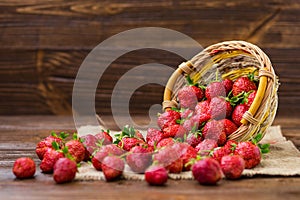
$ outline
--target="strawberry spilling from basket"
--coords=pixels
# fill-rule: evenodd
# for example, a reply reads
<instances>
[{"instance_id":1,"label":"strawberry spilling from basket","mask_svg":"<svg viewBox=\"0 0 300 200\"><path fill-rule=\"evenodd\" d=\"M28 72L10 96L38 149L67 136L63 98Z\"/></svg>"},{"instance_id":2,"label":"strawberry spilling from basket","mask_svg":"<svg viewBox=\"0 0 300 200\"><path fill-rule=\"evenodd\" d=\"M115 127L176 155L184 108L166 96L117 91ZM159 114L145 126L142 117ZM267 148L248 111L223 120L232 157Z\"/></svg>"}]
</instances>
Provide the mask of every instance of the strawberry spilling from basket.
<instances>
[{"instance_id":1,"label":"strawberry spilling from basket","mask_svg":"<svg viewBox=\"0 0 300 200\"><path fill-rule=\"evenodd\" d=\"M70 141L66 141L66 134L52 134L37 144L36 152L41 161L40 169L45 173L54 173L54 180L58 183L71 182L75 177L76 171L79 163L84 161L89 163L97 173L102 173L107 181L112 181L120 179L127 169L136 174L142 175L150 185L164 185L170 175L179 175L188 171L200 184L214 185L224 177L228 179L239 179L245 169L252 169L261 163L262 153L267 153L269 145L259 143L274 119L277 107L277 91L278 83L273 69L267 56L256 46L243 41L232 41L213 45L205 49L189 61L180 65L170 78L164 93L163 112L157 116L157 128L148 128L144 135L133 127L125 126L120 133L111 135L109 131L103 131L95 135L89 134L77 139L76 135ZM30 178L35 173L26 173L28 166L33 165L31 160L25 159L16 161L13 171L18 178Z\"/></svg>"}]
</instances>

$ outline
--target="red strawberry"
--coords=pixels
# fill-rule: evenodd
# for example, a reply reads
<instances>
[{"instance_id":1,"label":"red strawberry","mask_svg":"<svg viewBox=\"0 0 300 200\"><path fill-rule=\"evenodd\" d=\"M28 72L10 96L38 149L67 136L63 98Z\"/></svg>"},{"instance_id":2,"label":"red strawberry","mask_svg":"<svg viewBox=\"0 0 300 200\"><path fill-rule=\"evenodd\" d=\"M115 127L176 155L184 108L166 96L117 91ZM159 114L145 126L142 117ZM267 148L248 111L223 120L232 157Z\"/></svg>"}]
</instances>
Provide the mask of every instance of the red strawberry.
<instances>
[{"instance_id":1,"label":"red strawberry","mask_svg":"<svg viewBox=\"0 0 300 200\"><path fill-rule=\"evenodd\" d=\"M200 184L209 185L215 185L222 177L222 173L221 168L218 162L215 160L211 158L204 158L204 159L197 161L192 167L192 173L194 177Z\"/></svg>"},{"instance_id":2,"label":"red strawberry","mask_svg":"<svg viewBox=\"0 0 300 200\"><path fill-rule=\"evenodd\" d=\"M226 178L231 179L237 179L241 177L242 173L245 168L245 163L242 157L238 155L225 155L227 156L223 156L221 160L221 167L222 171Z\"/></svg>"},{"instance_id":3,"label":"red strawberry","mask_svg":"<svg viewBox=\"0 0 300 200\"><path fill-rule=\"evenodd\" d=\"M99 133L95 135L95 136L99 143L103 144L104 145L111 144L113 140L114 139L110 136L109 131L103 131Z\"/></svg>"},{"instance_id":4,"label":"red strawberry","mask_svg":"<svg viewBox=\"0 0 300 200\"><path fill-rule=\"evenodd\" d=\"M242 125L241 121L245 112L248 111L249 107L247 105L243 104L238 104L240 105L237 105L234 109L232 113L232 120L238 127Z\"/></svg>"},{"instance_id":5,"label":"red strawberry","mask_svg":"<svg viewBox=\"0 0 300 200\"><path fill-rule=\"evenodd\" d=\"M21 157L23 158L18 158L14 163L13 168L12 170L14 175L19 179L23 179L32 178L34 175L36 170L36 166L34 161L30 158L26 157Z\"/></svg>"},{"instance_id":6,"label":"red strawberry","mask_svg":"<svg viewBox=\"0 0 300 200\"><path fill-rule=\"evenodd\" d=\"M100 171L101 169L102 171L101 165L103 160L106 156L111 155L119 156L123 154L125 152L114 144L108 144L110 145L105 145L99 148L99 149L95 154L92 159L92 163L95 169Z\"/></svg>"},{"instance_id":7,"label":"red strawberry","mask_svg":"<svg viewBox=\"0 0 300 200\"><path fill-rule=\"evenodd\" d=\"M234 153L235 150L238 143L236 141L232 140L228 140L224 146L225 149L226 147L226 151L230 153L227 154Z\"/></svg>"},{"instance_id":8,"label":"red strawberry","mask_svg":"<svg viewBox=\"0 0 300 200\"><path fill-rule=\"evenodd\" d=\"M181 155L180 159L181 158L183 162L183 171L189 171L191 167L191 165L187 164L192 160L190 159L195 159L197 156L197 152L193 147L186 143L178 143L181 151Z\"/></svg>"},{"instance_id":9,"label":"red strawberry","mask_svg":"<svg viewBox=\"0 0 300 200\"><path fill-rule=\"evenodd\" d=\"M56 183L60 184L61 183L71 182L75 177L77 171L77 167L76 162L73 161L67 158L61 158L55 163L54 168L53 179L54 179Z\"/></svg>"},{"instance_id":10,"label":"red strawberry","mask_svg":"<svg viewBox=\"0 0 300 200\"><path fill-rule=\"evenodd\" d=\"M181 108L187 108L194 109L198 101L198 97L197 95L203 96L203 92L199 87L199 91L196 91L197 89L195 86L186 86L182 88L178 91L178 98L180 105ZM195 90L196 92L195 94Z\"/></svg>"},{"instance_id":11,"label":"red strawberry","mask_svg":"<svg viewBox=\"0 0 300 200\"><path fill-rule=\"evenodd\" d=\"M213 120L208 122L204 125L203 132L202 132L204 140L205 139L211 139L217 141L218 145L221 146L225 144L226 142L226 134L222 124L221 125L220 121Z\"/></svg>"},{"instance_id":12,"label":"red strawberry","mask_svg":"<svg viewBox=\"0 0 300 200\"><path fill-rule=\"evenodd\" d=\"M203 141L198 144L195 148L195 149L201 156L205 156L209 155L210 151L211 151L215 148L219 146L218 145L216 141L214 140L208 139L204 139Z\"/></svg>"},{"instance_id":13,"label":"red strawberry","mask_svg":"<svg viewBox=\"0 0 300 200\"><path fill-rule=\"evenodd\" d=\"M124 161L120 158L115 156L110 156L110 155L106 157L105 157L102 162L102 167L101 167L103 172L106 179L106 181L111 181L115 180L121 176L124 170L125 165Z\"/></svg>"},{"instance_id":14,"label":"red strawberry","mask_svg":"<svg viewBox=\"0 0 300 200\"><path fill-rule=\"evenodd\" d=\"M252 92L252 94L251 92L247 98L245 105L249 107L251 106L255 98L257 91L256 90Z\"/></svg>"},{"instance_id":15,"label":"red strawberry","mask_svg":"<svg viewBox=\"0 0 300 200\"><path fill-rule=\"evenodd\" d=\"M147 144L142 140L134 137L130 138L132 137L124 137L118 144L118 146L126 151L131 151L129 150L135 146Z\"/></svg>"},{"instance_id":16,"label":"red strawberry","mask_svg":"<svg viewBox=\"0 0 300 200\"><path fill-rule=\"evenodd\" d=\"M211 157L220 163L223 156L230 154L228 153L230 152L226 150L228 149L224 147L217 147L219 148L215 148Z\"/></svg>"},{"instance_id":17,"label":"red strawberry","mask_svg":"<svg viewBox=\"0 0 300 200\"><path fill-rule=\"evenodd\" d=\"M201 134L198 132L194 133L192 133L188 134L186 141L187 143L193 147L195 147L201 142L203 138L202 139L202 134Z\"/></svg>"},{"instance_id":18,"label":"red strawberry","mask_svg":"<svg viewBox=\"0 0 300 200\"><path fill-rule=\"evenodd\" d=\"M205 113L201 114L197 114L193 116L189 119L185 121L184 120L183 127L188 131L197 130L202 124L206 122L210 119L210 115Z\"/></svg>"},{"instance_id":19,"label":"red strawberry","mask_svg":"<svg viewBox=\"0 0 300 200\"><path fill-rule=\"evenodd\" d=\"M182 171L183 163L181 157L180 159L181 154L179 146L176 145L176 143L173 145L165 146L165 148L161 148L153 157L153 161L165 167L171 173L179 173Z\"/></svg>"},{"instance_id":20,"label":"red strawberry","mask_svg":"<svg viewBox=\"0 0 300 200\"><path fill-rule=\"evenodd\" d=\"M91 157L91 156L97 148L97 140L95 136L90 134L80 137L81 140L85 148L85 154L84 161L89 161Z\"/></svg>"},{"instance_id":21,"label":"red strawberry","mask_svg":"<svg viewBox=\"0 0 300 200\"><path fill-rule=\"evenodd\" d=\"M232 89L233 85L233 81L229 79L224 79L222 82L223 85L225 89L226 93L227 96Z\"/></svg>"},{"instance_id":22,"label":"red strawberry","mask_svg":"<svg viewBox=\"0 0 300 200\"><path fill-rule=\"evenodd\" d=\"M210 106L210 113L212 118L215 119L222 119L227 118L231 115L232 111L232 108L230 102L227 101L223 98L219 97L215 97L211 99Z\"/></svg>"},{"instance_id":23,"label":"red strawberry","mask_svg":"<svg viewBox=\"0 0 300 200\"><path fill-rule=\"evenodd\" d=\"M226 134L226 136L229 136L230 135L237 130L238 127L234 124L236 123L234 123L228 119L224 119L219 122L222 126L223 124L223 128Z\"/></svg>"},{"instance_id":24,"label":"red strawberry","mask_svg":"<svg viewBox=\"0 0 300 200\"><path fill-rule=\"evenodd\" d=\"M157 149L159 149L166 146L173 145L175 142L173 138L165 138L161 140L157 145Z\"/></svg>"},{"instance_id":25,"label":"red strawberry","mask_svg":"<svg viewBox=\"0 0 300 200\"><path fill-rule=\"evenodd\" d=\"M213 82L209 84L206 89L205 94L206 97L209 102L212 98L221 96L224 97L226 96L226 91L222 82Z\"/></svg>"},{"instance_id":26,"label":"red strawberry","mask_svg":"<svg viewBox=\"0 0 300 200\"><path fill-rule=\"evenodd\" d=\"M168 172L164 167L157 165L152 165L146 170L145 175L145 179L150 185L154 185L158 186L163 185L167 182L168 178Z\"/></svg>"},{"instance_id":27,"label":"red strawberry","mask_svg":"<svg viewBox=\"0 0 300 200\"><path fill-rule=\"evenodd\" d=\"M245 163L245 168L247 169L251 169L258 165L260 163L261 159L261 153L259 147L255 145L251 142L247 141L248 142L242 142L238 143L234 152L234 154L239 155L244 159Z\"/></svg>"},{"instance_id":28,"label":"red strawberry","mask_svg":"<svg viewBox=\"0 0 300 200\"><path fill-rule=\"evenodd\" d=\"M205 114L209 115L210 114L210 110L209 110L210 108L209 103L210 105L209 101L205 100L206 101L202 101L197 104L195 108L195 113L198 114Z\"/></svg>"},{"instance_id":29,"label":"red strawberry","mask_svg":"<svg viewBox=\"0 0 300 200\"><path fill-rule=\"evenodd\" d=\"M162 131L152 128L148 128L147 132L146 141L148 145L153 146L157 145L159 141L161 141L164 137L164 135Z\"/></svg>"},{"instance_id":30,"label":"red strawberry","mask_svg":"<svg viewBox=\"0 0 300 200\"><path fill-rule=\"evenodd\" d=\"M169 165L165 167L169 172L170 173L174 173L178 174L182 172L183 168L183 160L180 158L174 161Z\"/></svg>"},{"instance_id":31,"label":"red strawberry","mask_svg":"<svg viewBox=\"0 0 300 200\"><path fill-rule=\"evenodd\" d=\"M175 138L184 138L184 137L187 133L188 131L182 126L178 124L173 124L175 125L172 125L163 129L163 134L164 138L172 137Z\"/></svg>"},{"instance_id":32,"label":"red strawberry","mask_svg":"<svg viewBox=\"0 0 300 200\"><path fill-rule=\"evenodd\" d=\"M162 129L171 125L177 124L177 120L180 120L180 113L173 110L167 110L158 117L157 122L158 126Z\"/></svg>"},{"instance_id":33,"label":"red strawberry","mask_svg":"<svg viewBox=\"0 0 300 200\"><path fill-rule=\"evenodd\" d=\"M229 155L234 153L235 147L236 149L237 142L232 140L228 140L224 146L222 147L215 148L213 153L212 158L214 158L216 160L220 163L223 156Z\"/></svg>"},{"instance_id":34,"label":"red strawberry","mask_svg":"<svg viewBox=\"0 0 300 200\"><path fill-rule=\"evenodd\" d=\"M40 164L40 169L45 173L51 173L53 172L53 168L55 164L59 158L63 158L64 156L64 154L63 153L58 151L54 149L48 148L48 149L44 155L44 157Z\"/></svg>"},{"instance_id":35,"label":"red strawberry","mask_svg":"<svg viewBox=\"0 0 300 200\"><path fill-rule=\"evenodd\" d=\"M233 96L237 96L238 95L242 92L248 92L252 90L257 90L257 88L254 82L253 82L247 77L241 77L236 80L235 81L233 85L232 92Z\"/></svg>"},{"instance_id":36,"label":"red strawberry","mask_svg":"<svg viewBox=\"0 0 300 200\"><path fill-rule=\"evenodd\" d=\"M62 143L62 139L56 136L51 136L53 135L49 136L44 139L37 144L36 149L36 153L38 156L40 160L42 160L44 155L48 148L52 148L52 142L57 142L60 146Z\"/></svg>"},{"instance_id":37,"label":"red strawberry","mask_svg":"<svg viewBox=\"0 0 300 200\"><path fill-rule=\"evenodd\" d=\"M194 111L190 109L186 109L180 113L181 120L182 119L188 119L192 117L194 113Z\"/></svg>"},{"instance_id":38,"label":"red strawberry","mask_svg":"<svg viewBox=\"0 0 300 200\"><path fill-rule=\"evenodd\" d=\"M127 163L132 170L133 171L137 173L144 173L147 168L151 165L152 158L152 154L153 153L149 152L149 149L141 146L134 146L130 151L129 155L127 155L126 160Z\"/></svg>"},{"instance_id":39,"label":"red strawberry","mask_svg":"<svg viewBox=\"0 0 300 200\"><path fill-rule=\"evenodd\" d=\"M85 154L85 148L83 144L78 140L76 135L75 135L73 140L68 141L65 145L68 149L69 154L74 158L75 162L79 163L84 160Z\"/></svg>"}]
</instances>

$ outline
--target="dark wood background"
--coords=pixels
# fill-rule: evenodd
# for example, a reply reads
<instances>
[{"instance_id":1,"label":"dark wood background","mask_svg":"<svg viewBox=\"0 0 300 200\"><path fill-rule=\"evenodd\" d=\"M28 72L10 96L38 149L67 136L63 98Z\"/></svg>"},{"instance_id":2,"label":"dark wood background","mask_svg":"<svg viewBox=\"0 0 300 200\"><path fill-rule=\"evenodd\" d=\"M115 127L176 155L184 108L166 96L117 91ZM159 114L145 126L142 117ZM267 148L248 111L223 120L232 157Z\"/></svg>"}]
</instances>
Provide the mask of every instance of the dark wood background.
<instances>
[{"instance_id":1,"label":"dark wood background","mask_svg":"<svg viewBox=\"0 0 300 200\"><path fill-rule=\"evenodd\" d=\"M179 31L195 39L204 47L225 40L244 40L257 44L268 54L280 79L281 84L279 92L279 115L299 115L300 107L300 55L300 0L267 0L227 1L219 0L215 1L173 0L160 1L156 0L149 1L131 0L96 1L90 0L83 1L79 0L1 0L0 5L0 115L26 115L30 114L39 115L71 115L72 88L77 71L85 56L98 44L109 37L122 31L139 27L151 26L169 28ZM115 61L105 73L101 80L104 85L98 88L96 98L96 108L98 113L110 115L110 97L115 84L122 75L135 66L151 62L166 64L175 68L182 62L182 58L166 52L148 49L132 52L124 55ZM132 97L130 106L132 114L147 114L149 106L162 102L163 87L155 84L148 84L138 89ZM158 76L163 78L167 75L158 72Z\"/></svg>"}]
</instances>

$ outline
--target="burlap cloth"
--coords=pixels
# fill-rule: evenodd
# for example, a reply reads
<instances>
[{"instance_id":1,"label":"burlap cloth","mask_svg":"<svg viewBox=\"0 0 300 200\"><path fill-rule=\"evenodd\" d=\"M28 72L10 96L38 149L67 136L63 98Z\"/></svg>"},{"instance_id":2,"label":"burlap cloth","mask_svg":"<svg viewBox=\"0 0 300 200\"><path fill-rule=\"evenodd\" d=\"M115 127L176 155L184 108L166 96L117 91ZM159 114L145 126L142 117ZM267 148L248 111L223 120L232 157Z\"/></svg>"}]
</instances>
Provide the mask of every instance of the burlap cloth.
<instances>
[{"instance_id":1,"label":"burlap cloth","mask_svg":"<svg viewBox=\"0 0 300 200\"><path fill-rule=\"evenodd\" d=\"M267 133L261 142L262 143L270 143L270 151L268 154L264 154L261 162L258 166L253 169L244 169L243 176L250 177L256 175L284 176L293 176L300 175L300 153L293 143L284 137L281 132L280 126L273 126L268 128ZM91 164L87 163L83 163L79 169L75 179L82 181L105 180L103 173L95 170ZM133 173L128 166L126 166L123 175L123 179L134 180L144 180L144 174L139 174ZM180 174L169 174L169 179L193 179L191 172L183 172ZM77 131L82 135L89 133L94 129L90 126L85 126L87 127L82 127ZM116 132L112 132L113 135Z\"/></svg>"}]
</instances>

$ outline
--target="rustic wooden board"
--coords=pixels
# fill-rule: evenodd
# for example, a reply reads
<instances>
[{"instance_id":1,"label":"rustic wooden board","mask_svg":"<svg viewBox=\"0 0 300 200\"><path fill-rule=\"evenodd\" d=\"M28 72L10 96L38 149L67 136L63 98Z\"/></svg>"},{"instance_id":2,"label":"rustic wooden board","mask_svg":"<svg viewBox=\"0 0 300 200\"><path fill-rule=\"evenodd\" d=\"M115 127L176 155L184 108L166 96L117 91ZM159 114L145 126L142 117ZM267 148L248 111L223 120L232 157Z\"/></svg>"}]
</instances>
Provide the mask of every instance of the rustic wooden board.
<instances>
[{"instance_id":1,"label":"rustic wooden board","mask_svg":"<svg viewBox=\"0 0 300 200\"><path fill-rule=\"evenodd\" d=\"M86 56L94 47L107 38L122 31L134 28L149 26L169 28L182 32L193 38L205 47L219 41L241 39L257 44L269 55L280 78L281 84L280 90L279 115L298 115L300 108L299 104L300 92L299 76L300 26L299 18L300 4L298 0L238 1L183 1L174 0L160 1L121 1L117 0L109 1L100 1L89 0L84 2L77 0L68 1L64 0L45 1L29 0L25 2L18 0L2 0L0 6L0 114L12 115L17 114L51 114L62 115L71 114L71 99L72 89L77 71ZM111 114L110 105L110 99L113 88L120 77L134 67L146 63L161 63L175 68L183 59L166 52L151 50L140 50L123 55L113 63L101 79L96 93L96 111L104 115ZM152 104L159 104L162 100L163 87L151 84L140 88L136 91L131 100L131 113L145 115ZM158 71L156 78L167 78L169 74ZM114 52L108 49L106 59L110 59ZM187 48L183 42L181 48ZM135 84L134 78L129 84Z\"/></svg>"}]
</instances>

